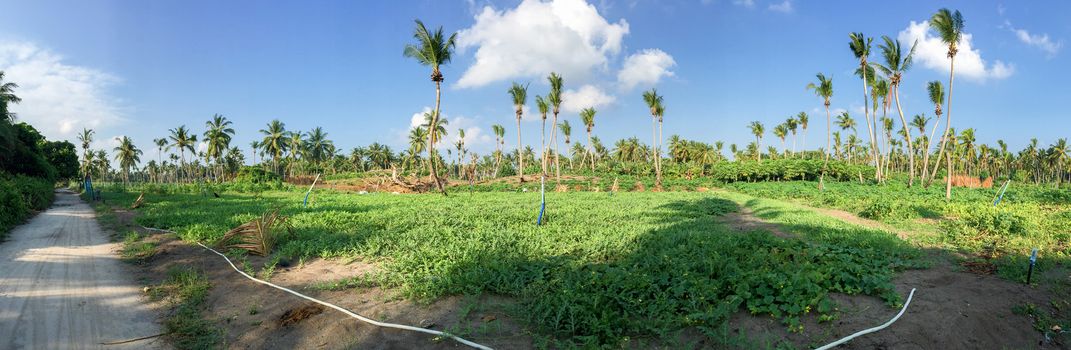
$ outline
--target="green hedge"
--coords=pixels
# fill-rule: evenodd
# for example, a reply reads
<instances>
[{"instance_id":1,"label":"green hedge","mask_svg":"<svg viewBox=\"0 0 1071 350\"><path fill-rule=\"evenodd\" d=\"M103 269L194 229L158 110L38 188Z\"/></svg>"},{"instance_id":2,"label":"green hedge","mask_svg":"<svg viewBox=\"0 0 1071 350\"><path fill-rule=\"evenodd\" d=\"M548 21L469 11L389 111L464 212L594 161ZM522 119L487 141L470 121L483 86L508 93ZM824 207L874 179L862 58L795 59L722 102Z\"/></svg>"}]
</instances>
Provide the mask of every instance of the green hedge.
<instances>
[{"instance_id":1,"label":"green hedge","mask_svg":"<svg viewBox=\"0 0 1071 350\"><path fill-rule=\"evenodd\" d=\"M0 174L0 237L4 236L11 228L27 219L32 212L46 209L51 203L54 195L53 190L53 183L49 180L19 175Z\"/></svg>"}]
</instances>

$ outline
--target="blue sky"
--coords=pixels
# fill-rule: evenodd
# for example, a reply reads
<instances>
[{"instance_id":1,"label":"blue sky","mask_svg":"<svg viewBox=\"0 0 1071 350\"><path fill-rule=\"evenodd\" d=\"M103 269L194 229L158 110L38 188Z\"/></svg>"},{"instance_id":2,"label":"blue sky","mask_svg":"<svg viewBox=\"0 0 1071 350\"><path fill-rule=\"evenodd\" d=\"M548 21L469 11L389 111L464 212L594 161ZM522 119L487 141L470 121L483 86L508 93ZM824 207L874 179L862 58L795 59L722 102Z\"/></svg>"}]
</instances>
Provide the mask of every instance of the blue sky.
<instances>
[{"instance_id":1,"label":"blue sky","mask_svg":"<svg viewBox=\"0 0 1071 350\"><path fill-rule=\"evenodd\" d=\"M1035 136L1045 145L1071 134L1063 98L1071 91L1065 41L1071 37L1071 3L1059 1L1013 2L884 2L879 8L850 1L752 0L636 1L462 1L362 2L340 1L290 2L232 1L4 1L0 15L0 69L8 71L7 79L19 83L24 102L12 109L52 138L71 139L83 125L97 129L97 148L112 147L111 137L128 134L146 151L146 161L157 156L150 140L165 136L167 130L184 124L199 132L215 112L235 121L237 144L245 149L270 119L284 120L288 129L308 130L321 125L341 150L377 141L401 148L413 115L435 103L428 69L401 55L404 44L412 42L413 19L461 33L462 45L453 62L444 67L443 113L451 120L450 134L460 127L468 128L470 148L483 154L492 149L490 124L507 126L507 148L516 143L516 124L506 89L511 81L531 83L529 96L546 94L548 70L563 72L573 107L561 115L578 126L577 108L594 104L598 110L595 132L606 143L632 135L650 143L650 120L639 93L655 86L666 98L665 134L709 142L717 140L743 145L752 140L745 126L754 119L771 126L803 110L812 115L808 146L824 145L824 117L819 100L803 87L820 71L834 77L833 108L848 110L862 124L862 83L849 73L858 65L846 46L849 32L923 39L915 66L905 75L901 96L907 118L919 113L934 114L923 89L928 80L948 81L940 48L925 49L924 21L941 6L961 10L965 16L970 50L960 50L952 109L954 128L975 127L980 141L992 144L1000 137L1017 150ZM538 145L539 123L534 119L522 121L524 143Z\"/></svg>"}]
</instances>

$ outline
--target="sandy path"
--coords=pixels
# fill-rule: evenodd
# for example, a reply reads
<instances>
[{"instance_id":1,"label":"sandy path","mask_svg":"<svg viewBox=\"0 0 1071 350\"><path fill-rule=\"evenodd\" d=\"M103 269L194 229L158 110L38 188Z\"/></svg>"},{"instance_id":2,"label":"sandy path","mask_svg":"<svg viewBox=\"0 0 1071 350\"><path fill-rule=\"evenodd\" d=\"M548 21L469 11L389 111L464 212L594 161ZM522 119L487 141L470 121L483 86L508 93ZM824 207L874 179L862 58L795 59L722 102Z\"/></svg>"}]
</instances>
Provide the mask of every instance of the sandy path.
<instances>
[{"instance_id":1,"label":"sandy path","mask_svg":"<svg viewBox=\"0 0 1071 350\"><path fill-rule=\"evenodd\" d=\"M118 245L109 241L96 222L94 210L70 192L59 192L52 207L11 232L7 241L0 243L0 349L140 349L165 347L158 338L117 345L104 345L100 343L150 336L161 332L153 314L143 301L140 291L116 255Z\"/></svg>"}]
</instances>

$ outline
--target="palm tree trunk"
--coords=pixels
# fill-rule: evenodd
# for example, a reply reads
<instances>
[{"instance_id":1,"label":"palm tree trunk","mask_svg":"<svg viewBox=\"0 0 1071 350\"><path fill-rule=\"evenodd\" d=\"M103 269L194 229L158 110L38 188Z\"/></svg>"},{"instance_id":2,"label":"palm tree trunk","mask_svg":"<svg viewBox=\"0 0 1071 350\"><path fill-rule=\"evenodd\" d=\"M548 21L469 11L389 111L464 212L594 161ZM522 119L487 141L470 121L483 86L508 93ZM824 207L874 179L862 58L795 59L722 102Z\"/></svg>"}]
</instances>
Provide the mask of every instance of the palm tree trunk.
<instances>
[{"instance_id":1,"label":"palm tree trunk","mask_svg":"<svg viewBox=\"0 0 1071 350\"><path fill-rule=\"evenodd\" d=\"M428 146L429 162L428 160L430 175L437 189L446 197L447 193L440 180L437 171L434 160L434 138L435 132L434 128L438 125L438 121L440 113L441 91L441 81L435 81L436 89L436 102L434 114L428 129Z\"/></svg>"},{"instance_id":2,"label":"palm tree trunk","mask_svg":"<svg viewBox=\"0 0 1071 350\"><path fill-rule=\"evenodd\" d=\"M939 164L942 156L944 155L945 144L947 143L950 130L951 109L950 102L952 97L952 93L954 77L954 56L950 60L950 68L949 91L945 107L946 121L946 126L944 134L943 134L937 159L937 164ZM951 180L951 169L949 169L949 173L947 177L946 186L946 192L949 192L946 196L950 198ZM936 164L930 177L929 183L932 183L939 167Z\"/></svg>"},{"instance_id":3,"label":"palm tree trunk","mask_svg":"<svg viewBox=\"0 0 1071 350\"><path fill-rule=\"evenodd\" d=\"M824 190L824 177L826 173L830 156L831 149L831 125L832 125L830 112L829 105L825 103L825 108L827 112L827 146L824 153L824 160L818 186L820 191Z\"/></svg>"},{"instance_id":4,"label":"palm tree trunk","mask_svg":"<svg viewBox=\"0 0 1071 350\"><path fill-rule=\"evenodd\" d=\"M870 115L869 98L870 92L867 88L867 80L866 67L864 62L864 66L861 66L864 96L864 113L868 130L868 135L870 139L871 148L869 153L873 157L875 168L875 173L876 181L881 182L881 172L880 159L877 155L878 150L875 138L874 129L871 123ZM876 125L876 119L874 123Z\"/></svg>"},{"instance_id":5,"label":"palm tree trunk","mask_svg":"<svg viewBox=\"0 0 1071 350\"><path fill-rule=\"evenodd\" d=\"M902 110L898 92L899 84L893 85L894 92L894 96L897 108L904 130L909 158L909 188L913 186L915 175L915 162L914 164L915 154L913 148L913 143L911 133Z\"/></svg>"},{"instance_id":6,"label":"palm tree trunk","mask_svg":"<svg viewBox=\"0 0 1071 350\"><path fill-rule=\"evenodd\" d=\"M541 136L541 151L542 179L545 179L547 172L547 157L548 155L545 138L546 139L545 131L546 119L544 114L542 119Z\"/></svg>"},{"instance_id":7,"label":"palm tree trunk","mask_svg":"<svg viewBox=\"0 0 1071 350\"><path fill-rule=\"evenodd\" d=\"M551 141L553 145L554 149L554 161L556 176L556 181L560 183L560 173L559 152L557 135L558 133L558 125L557 121L558 113L554 112Z\"/></svg>"},{"instance_id":8,"label":"palm tree trunk","mask_svg":"<svg viewBox=\"0 0 1071 350\"><path fill-rule=\"evenodd\" d=\"M591 132L590 127L587 131L587 140L588 138L587 147L587 155L591 158L592 166L593 171L594 169L594 156L592 148L591 137ZM583 167L583 164L581 164L581 167Z\"/></svg>"},{"instance_id":9,"label":"palm tree trunk","mask_svg":"<svg viewBox=\"0 0 1071 350\"><path fill-rule=\"evenodd\" d=\"M518 139L517 154L519 166L518 167L519 178L519 182L524 183L524 169L523 154L521 136L521 128L520 124L522 116L520 110L517 113L517 128L518 132L517 139Z\"/></svg>"}]
</instances>

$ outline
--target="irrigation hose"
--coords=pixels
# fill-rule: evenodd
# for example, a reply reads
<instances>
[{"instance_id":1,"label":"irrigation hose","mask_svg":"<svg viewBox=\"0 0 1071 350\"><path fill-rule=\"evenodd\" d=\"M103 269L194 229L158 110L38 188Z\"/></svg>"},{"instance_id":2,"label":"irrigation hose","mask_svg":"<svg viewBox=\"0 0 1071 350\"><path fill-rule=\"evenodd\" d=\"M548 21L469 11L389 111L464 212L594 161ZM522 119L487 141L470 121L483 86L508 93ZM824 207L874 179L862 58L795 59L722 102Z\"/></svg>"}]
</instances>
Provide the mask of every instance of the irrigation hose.
<instances>
[{"instance_id":1,"label":"irrigation hose","mask_svg":"<svg viewBox=\"0 0 1071 350\"><path fill-rule=\"evenodd\" d=\"M316 299L275 284L255 278L238 269L230 259L225 255L199 242L198 245L224 258L227 263L237 272L243 276L258 283L266 285L286 292L299 297L336 310L341 312L351 317L370 324L381 327L392 328L413 331L451 338L461 343L477 349L486 350L491 350L492 348L469 341L449 333L405 325L382 322L380 322L364 317L339 306ZM150 228L146 229L168 232L174 231Z\"/></svg>"},{"instance_id":2,"label":"irrigation hose","mask_svg":"<svg viewBox=\"0 0 1071 350\"><path fill-rule=\"evenodd\" d=\"M887 322L879 326L860 331L834 342L818 348L815 350L825 350L830 349L847 342L859 336L878 331L887 327L900 318L906 310L912 299L914 293L916 289L914 287L910 293L908 298L903 307L896 316Z\"/></svg>"}]
</instances>

